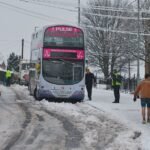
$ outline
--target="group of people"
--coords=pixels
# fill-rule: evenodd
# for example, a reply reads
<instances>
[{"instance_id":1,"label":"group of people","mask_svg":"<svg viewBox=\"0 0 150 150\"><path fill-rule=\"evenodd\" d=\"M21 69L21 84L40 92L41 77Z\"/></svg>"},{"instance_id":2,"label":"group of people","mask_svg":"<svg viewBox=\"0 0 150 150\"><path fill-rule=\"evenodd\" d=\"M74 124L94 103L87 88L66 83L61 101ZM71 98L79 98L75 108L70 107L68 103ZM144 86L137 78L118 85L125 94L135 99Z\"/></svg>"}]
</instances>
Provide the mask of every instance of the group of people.
<instances>
[{"instance_id":1,"label":"group of people","mask_svg":"<svg viewBox=\"0 0 150 150\"><path fill-rule=\"evenodd\" d=\"M133 101L135 102L139 96L141 100L142 114L142 121L144 125L146 122L150 123L150 74L146 73L148 74L145 74L145 79L140 82L137 86L135 90L136 91L132 93L134 94ZM113 103L119 103L120 101L120 93L121 79L121 75L116 71L118 70L114 70L111 76L112 78L112 85L114 93L114 99ZM86 68L85 81L85 83L89 100L92 100L92 89L93 85L96 85L96 79L94 75L90 70L89 68ZM11 78L12 75L10 70L7 70L5 76L6 82L6 86L10 86L10 82ZM0 94L1 96L1 92Z\"/></svg>"},{"instance_id":2,"label":"group of people","mask_svg":"<svg viewBox=\"0 0 150 150\"><path fill-rule=\"evenodd\" d=\"M142 123L145 124L146 122L150 123L150 74L146 73L145 75L145 79L140 82L137 86L134 92L133 93L134 97L133 98L134 103L139 97L141 99L141 103ZM114 99L113 103L119 103L120 101L120 93L121 79L122 81L121 75L116 71L118 70L114 70L111 76L112 82L112 86L114 93ZM86 69L85 82L88 96L89 100L92 100L92 87L95 81L94 78L95 80L94 74L90 72L90 71L87 67Z\"/></svg>"},{"instance_id":3,"label":"group of people","mask_svg":"<svg viewBox=\"0 0 150 150\"><path fill-rule=\"evenodd\" d=\"M136 90L132 93L134 94L133 101L135 102L139 97L141 100L141 107L142 119L142 123L145 124L146 122L150 123L150 74L146 73L145 75L145 79L140 82L135 89ZM116 70L115 69L112 75L112 86L114 90L114 94L115 100L113 103L119 103L120 97L120 92L121 80L121 76L118 74Z\"/></svg>"},{"instance_id":4,"label":"group of people","mask_svg":"<svg viewBox=\"0 0 150 150\"><path fill-rule=\"evenodd\" d=\"M113 74L112 75L112 86L114 90L114 95L115 99L113 103L119 103L120 97L120 92L121 78L120 74L116 71L118 70L114 70ZM85 81L85 83L86 87L89 100L92 100L92 89L93 85L96 85L96 79L93 73L89 71L91 70L88 68L86 68Z\"/></svg>"}]
</instances>

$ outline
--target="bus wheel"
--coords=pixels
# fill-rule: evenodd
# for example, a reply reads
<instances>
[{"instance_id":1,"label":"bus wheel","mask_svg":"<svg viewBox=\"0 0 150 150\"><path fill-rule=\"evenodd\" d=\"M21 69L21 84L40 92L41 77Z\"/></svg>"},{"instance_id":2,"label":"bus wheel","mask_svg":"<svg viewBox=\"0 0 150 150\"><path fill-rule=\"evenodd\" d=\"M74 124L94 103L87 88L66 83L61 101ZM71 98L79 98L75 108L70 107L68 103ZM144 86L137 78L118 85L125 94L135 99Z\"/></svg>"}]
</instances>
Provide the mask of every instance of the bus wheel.
<instances>
[{"instance_id":1,"label":"bus wheel","mask_svg":"<svg viewBox=\"0 0 150 150\"><path fill-rule=\"evenodd\" d=\"M42 99L39 95L39 93L37 89L35 89L34 92L34 96L36 100L41 101Z\"/></svg>"}]
</instances>

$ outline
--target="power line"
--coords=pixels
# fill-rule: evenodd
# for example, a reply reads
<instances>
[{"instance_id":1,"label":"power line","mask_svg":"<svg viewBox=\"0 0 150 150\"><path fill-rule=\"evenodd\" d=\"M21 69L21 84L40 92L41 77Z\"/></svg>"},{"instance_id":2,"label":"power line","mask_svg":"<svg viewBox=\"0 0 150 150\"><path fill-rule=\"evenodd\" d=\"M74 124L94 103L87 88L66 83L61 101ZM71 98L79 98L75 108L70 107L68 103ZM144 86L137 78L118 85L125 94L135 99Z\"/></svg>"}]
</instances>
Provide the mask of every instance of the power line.
<instances>
[{"instance_id":1,"label":"power line","mask_svg":"<svg viewBox=\"0 0 150 150\"><path fill-rule=\"evenodd\" d=\"M66 2L64 2L64 0L61 2L59 0L59 2L55 0L19 0L22 1L28 2L32 1L36 2L49 4L50 3L51 4L64 6L68 6L71 7L69 6L73 7L76 6L74 4ZM77 1L74 3L77 4ZM72 0L71 2L73 2Z\"/></svg>"},{"instance_id":2,"label":"power line","mask_svg":"<svg viewBox=\"0 0 150 150\"><path fill-rule=\"evenodd\" d=\"M102 14L88 13L84 12L83 14L88 14L94 16L104 17L113 18L120 19L133 20L138 20L138 18L136 17L129 17L119 16L115 16ZM140 18L140 20L150 20L150 18Z\"/></svg>"},{"instance_id":3,"label":"power line","mask_svg":"<svg viewBox=\"0 0 150 150\"><path fill-rule=\"evenodd\" d=\"M62 7L56 6L53 4L51 5L43 4L40 2L31 1L21 0L23 2L30 3L38 5L42 6L41 5L43 6L55 8L64 10L72 12L77 12L77 10L74 10Z\"/></svg>"},{"instance_id":4,"label":"power line","mask_svg":"<svg viewBox=\"0 0 150 150\"><path fill-rule=\"evenodd\" d=\"M17 42L21 40L6 40L2 39L4 40L0 40L0 42L6 42L10 41L13 42Z\"/></svg>"},{"instance_id":5,"label":"power line","mask_svg":"<svg viewBox=\"0 0 150 150\"><path fill-rule=\"evenodd\" d=\"M14 40L15 39L11 40L13 39L0 39L0 42L14 42L12 43L16 42L20 42L20 38L18 41L18 39ZM26 40L23 42L30 43L30 41Z\"/></svg>"},{"instance_id":6,"label":"power line","mask_svg":"<svg viewBox=\"0 0 150 150\"><path fill-rule=\"evenodd\" d=\"M28 16L40 19L41 20L48 20L46 21L50 20L45 18L29 13L31 12L26 11L26 12L21 10L21 7L19 11L18 9L12 7L11 9L14 11ZM4 6L6 7L10 9L10 6ZM0 6L3 6L1 3Z\"/></svg>"},{"instance_id":7,"label":"power line","mask_svg":"<svg viewBox=\"0 0 150 150\"><path fill-rule=\"evenodd\" d=\"M93 26L87 26L89 25L85 26L81 25L81 27L86 29L89 28L93 29L94 30L98 30L102 31L107 32L119 33L123 34L136 35L137 37L138 33L136 32L124 31L114 30L106 28L97 27ZM150 36L150 34L140 33L141 36Z\"/></svg>"},{"instance_id":8,"label":"power line","mask_svg":"<svg viewBox=\"0 0 150 150\"><path fill-rule=\"evenodd\" d=\"M18 11L19 9L20 12L29 16L35 17L45 20L50 20L50 18L52 18L56 20L60 19L58 20L68 21L68 20L56 17L54 17L43 14L33 11L18 7L14 5L13 5L3 2L0 1L1 6L4 6L2 5L13 8L14 9L16 10L14 11Z\"/></svg>"},{"instance_id":9,"label":"power line","mask_svg":"<svg viewBox=\"0 0 150 150\"><path fill-rule=\"evenodd\" d=\"M94 7L90 8L86 8L82 7L82 9L91 10L102 10L106 11L119 12L124 12L137 13L137 11L124 9L125 10L121 9L115 9L104 7L97 7L99 8L96 7L92 8Z\"/></svg>"},{"instance_id":10,"label":"power line","mask_svg":"<svg viewBox=\"0 0 150 150\"><path fill-rule=\"evenodd\" d=\"M93 10L102 10L107 11L122 12L127 12L134 13L138 13L137 9L122 8L118 7L119 8L115 7L101 6L92 6L94 7L90 6L89 8L84 8L86 7L81 6L82 9ZM145 9L141 9L140 12L143 13L148 13L149 15L150 11Z\"/></svg>"},{"instance_id":11,"label":"power line","mask_svg":"<svg viewBox=\"0 0 150 150\"><path fill-rule=\"evenodd\" d=\"M115 9L111 7L107 7L101 6L99 7L92 7L88 8L82 7L82 9L89 10L98 10L107 11L116 12L120 12L133 13L138 13L137 10L133 9L125 9L115 8Z\"/></svg>"},{"instance_id":12,"label":"power line","mask_svg":"<svg viewBox=\"0 0 150 150\"><path fill-rule=\"evenodd\" d=\"M36 18L42 20L47 21L45 20L50 21L50 19L38 16L34 15L33 15L29 13L22 12L18 10L12 10L14 11L28 16ZM0 6L2 6L1 4Z\"/></svg>"},{"instance_id":13,"label":"power line","mask_svg":"<svg viewBox=\"0 0 150 150\"><path fill-rule=\"evenodd\" d=\"M108 9L121 11L124 10L128 11L132 11L136 10L137 11L136 9L132 9L127 7L121 8L123 7L117 7L105 6L101 5L101 6L90 5L90 7L91 9L96 8L96 9L101 8L103 8Z\"/></svg>"}]
</instances>

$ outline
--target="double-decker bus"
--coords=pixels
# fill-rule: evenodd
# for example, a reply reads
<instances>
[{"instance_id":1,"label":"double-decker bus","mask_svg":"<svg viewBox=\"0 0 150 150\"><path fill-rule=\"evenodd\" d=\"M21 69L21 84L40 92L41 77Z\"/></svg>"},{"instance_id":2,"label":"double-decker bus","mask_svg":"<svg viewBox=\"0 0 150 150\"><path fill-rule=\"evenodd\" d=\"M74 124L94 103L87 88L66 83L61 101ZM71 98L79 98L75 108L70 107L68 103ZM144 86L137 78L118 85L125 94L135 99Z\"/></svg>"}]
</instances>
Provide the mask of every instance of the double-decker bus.
<instances>
[{"instance_id":1,"label":"double-decker bus","mask_svg":"<svg viewBox=\"0 0 150 150\"><path fill-rule=\"evenodd\" d=\"M33 67L31 67L29 75L29 86L30 94L35 96L35 98L39 100L44 98L51 99L68 99L74 101L82 101L84 98L84 87L85 83L84 78L85 56L84 37L84 33L82 29L78 27L66 25L55 25L53 26L45 26L40 30L32 34L31 49L31 63Z\"/></svg>"}]
</instances>

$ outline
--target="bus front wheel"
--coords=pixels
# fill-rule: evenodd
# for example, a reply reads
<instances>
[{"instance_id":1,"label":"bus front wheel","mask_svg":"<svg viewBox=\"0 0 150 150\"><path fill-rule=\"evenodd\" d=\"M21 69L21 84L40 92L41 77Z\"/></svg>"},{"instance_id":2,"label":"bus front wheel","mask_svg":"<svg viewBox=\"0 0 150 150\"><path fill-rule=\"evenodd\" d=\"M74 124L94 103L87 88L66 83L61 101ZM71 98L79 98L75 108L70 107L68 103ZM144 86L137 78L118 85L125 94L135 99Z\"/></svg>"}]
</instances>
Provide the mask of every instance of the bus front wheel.
<instances>
[{"instance_id":1,"label":"bus front wheel","mask_svg":"<svg viewBox=\"0 0 150 150\"><path fill-rule=\"evenodd\" d=\"M34 91L34 96L36 100L41 101L42 99L39 95L39 91L38 93L37 87Z\"/></svg>"}]
</instances>

